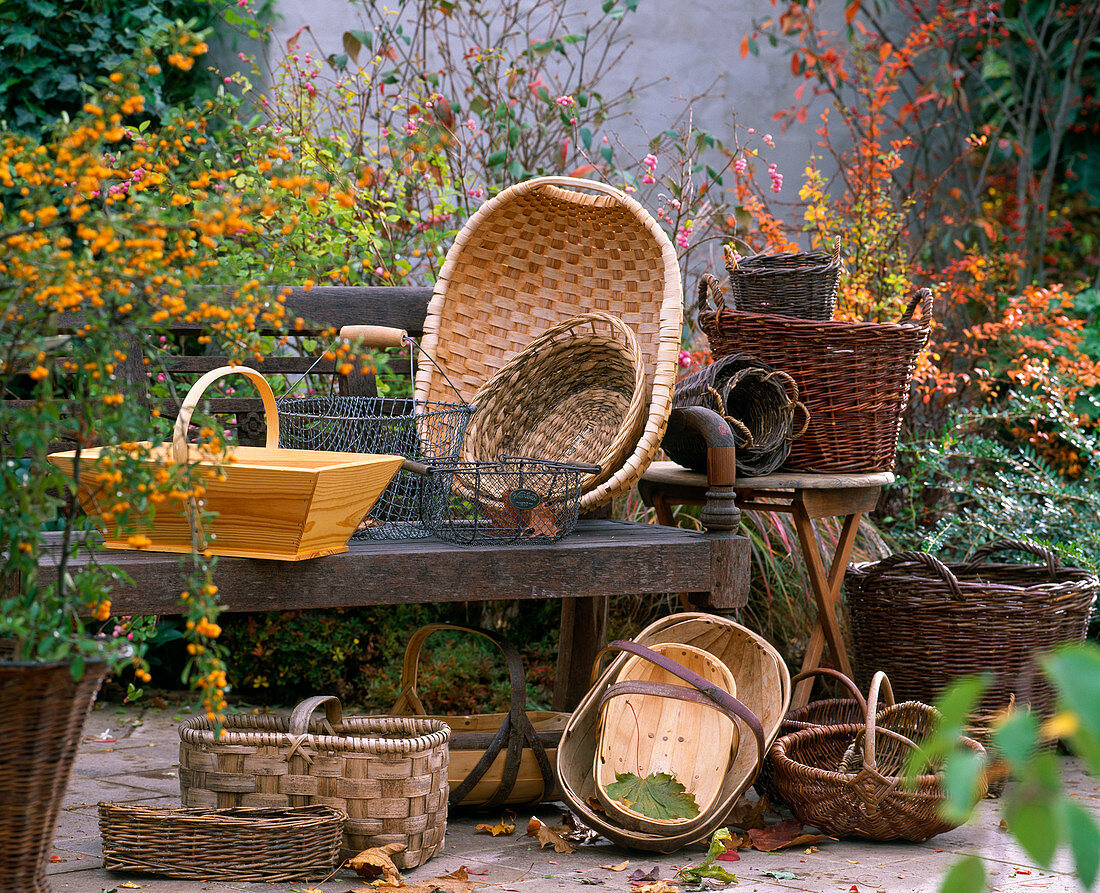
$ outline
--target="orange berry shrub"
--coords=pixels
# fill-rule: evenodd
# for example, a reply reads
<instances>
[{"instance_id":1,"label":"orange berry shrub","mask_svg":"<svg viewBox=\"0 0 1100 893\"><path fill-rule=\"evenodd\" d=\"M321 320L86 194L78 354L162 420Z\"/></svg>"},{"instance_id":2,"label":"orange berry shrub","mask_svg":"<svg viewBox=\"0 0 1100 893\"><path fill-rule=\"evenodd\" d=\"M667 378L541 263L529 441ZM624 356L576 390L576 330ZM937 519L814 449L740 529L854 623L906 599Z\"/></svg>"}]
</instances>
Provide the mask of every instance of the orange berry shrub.
<instances>
[{"instance_id":1,"label":"orange berry shrub","mask_svg":"<svg viewBox=\"0 0 1100 893\"><path fill-rule=\"evenodd\" d=\"M236 361L261 360L272 342L259 334L284 329L283 298L276 289L242 277L226 260L256 241L289 192L303 200L326 185L294 179L276 155L262 178L249 177L245 192L234 157L213 141L208 121L217 110L158 109L159 125L149 124L146 100L170 66L188 69L201 61L207 46L187 30L171 29L161 41L112 73L72 118L60 121L40 139L9 132L0 134L0 186L3 202L0 241L0 427L0 635L22 660L110 658L117 669L132 662L138 683L150 680L142 642L155 632L155 622L138 617L111 621L110 590L125 579L101 551L90 564L73 565L76 550L97 540L76 503L77 480L46 462L51 451L104 446L91 471L105 522L138 550L150 544L142 525L159 511L190 507L201 532L203 485L193 466L150 462L150 448L171 436L155 402L145 401L149 379L156 379L173 327L201 325L213 350ZM215 561L201 551L199 536L179 580L190 663L185 674L200 689L207 714L219 719L225 706L224 650L218 643ZM203 419L192 434L205 457L223 457L229 436L216 421Z\"/></svg>"}]
</instances>

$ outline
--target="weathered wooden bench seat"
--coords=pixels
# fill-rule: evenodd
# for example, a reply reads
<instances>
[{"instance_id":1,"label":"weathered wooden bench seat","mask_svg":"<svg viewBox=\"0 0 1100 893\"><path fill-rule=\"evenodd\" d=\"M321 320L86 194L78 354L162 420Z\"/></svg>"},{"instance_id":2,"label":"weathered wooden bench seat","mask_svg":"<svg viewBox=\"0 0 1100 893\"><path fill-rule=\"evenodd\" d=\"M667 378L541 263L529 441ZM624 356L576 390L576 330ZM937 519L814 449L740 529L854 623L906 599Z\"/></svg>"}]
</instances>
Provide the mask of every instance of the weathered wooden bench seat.
<instances>
[{"instance_id":1,"label":"weathered wooden bench seat","mask_svg":"<svg viewBox=\"0 0 1100 893\"><path fill-rule=\"evenodd\" d=\"M733 439L724 421L704 410L691 410L686 421L706 435L711 446L711 489L703 514L705 532L607 519L583 519L574 533L555 544L457 546L430 539L375 541L352 539L348 552L298 563L222 557L215 573L225 610L243 612L439 602L562 598L562 631L555 696L558 708L575 703L587 687L591 660L602 643L601 600L605 596L684 592L700 607L725 612L743 604L748 592L748 541L736 533L740 514L733 501ZM293 290L286 302L292 314L323 326L369 323L403 328L415 336L421 333L431 289L346 287ZM171 614L178 611L180 556L165 552L111 552L104 561L120 568L131 579L112 593L113 610L120 614ZM234 414L241 443L263 443L263 414L258 397L211 398L210 410ZM161 364L168 374L201 373L224 363L221 357L199 356L166 357ZM314 362L313 358L277 357L255 365L268 374L300 374ZM373 394L374 382L359 376L341 381L342 394ZM57 567L59 544L42 555L44 568ZM179 407L175 400L163 399L160 408L169 416ZM332 363L320 362L313 372L332 372ZM144 380L144 367L131 363L136 378ZM82 552L75 563L93 560Z\"/></svg>"}]
</instances>

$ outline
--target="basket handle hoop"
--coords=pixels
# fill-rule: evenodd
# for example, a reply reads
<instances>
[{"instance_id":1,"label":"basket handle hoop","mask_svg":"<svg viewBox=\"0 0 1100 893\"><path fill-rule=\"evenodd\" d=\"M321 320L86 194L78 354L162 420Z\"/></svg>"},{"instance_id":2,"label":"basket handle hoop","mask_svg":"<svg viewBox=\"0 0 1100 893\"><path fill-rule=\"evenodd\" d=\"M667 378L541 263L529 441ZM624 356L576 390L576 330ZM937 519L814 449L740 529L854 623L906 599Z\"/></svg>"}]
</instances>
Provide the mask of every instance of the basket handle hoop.
<instances>
[{"instance_id":1,"label":"basket handle hoop","mask_svg":"<svg viewBox=\"0 0 1100 893\"><path fill-rule=\"evenodd\" d=\"M626 199L627 195L617 188L601 182L589 179L563 176L546 176L527 181L527 185L533 187L548 185L577 190L584 189L602 193L620 200Z\"/></svg>"},{"instance_id":2,"label":"basket handle hoop","mask_svg":"<svg viewBox=\"0 0 1100 893\"><path fill-rule=\"evenodd\" d=\"M502 749L507 748L501 780L495 794L484 806L499 806L506 802L518 778L523 749L526 743L533 751L546 791L553 789L556 777L544 747L526 713L526 689L525 674L521 656L512 643L485 629L447 624L428 624L417 630L407 644L403 660L401 691L391 710L396 714L426 715L426 711L416 692L420 654L424 643L433 633L449 630L481 637L495 645L505 658L511 691L510 709L482 756L463 781L449 793L450 804L460 803L488 771Z\"/></svg>"},{"instance_id":3,"label":"basket handle hoop","mask_svg":"<svg viewBox=\"0 0 1100 893\"><path fill-rule=\"evenodd\" d=\"M279 419L277 405L270 385L260 373L250 367L229 365L216 368L204 374L189 389L182 403L173 428L173 459L180 464L188 462L187 432L193 415L206 389L216 380L235 374L243 375L250 379L258 390L263 403L266 421L266 449L277 449L279 436Z\"/></svg>"},{"instance_id":4,"label":"basket handle hoop","mask_svg":"<svg viewBox=\"0 0 1100 893\"><path fill-rule=\"evenodd\" d=\"M883 690L890 704L895 703L892 687L885 672L880 670L874 674L868 694L867 703L866 724L863 763L864 768L877 773L877 767L875 755L875 747L877 734L884 734L894 738L916 750L917 746L912 740L901 734L887 729L876 729L876 718L878 710L878 700L880 688Z\"/></svg>"},{"instance_id":5,"label":"basket handle hoop","mask_svg":"<svg viewBox=\"0 0 1100 893\"><path fill-rule=\"evenodd\" d=\"M665 656L636 642L625 640L617 640L608 644L596 657L596 665L604 652L618 651L631 653L655 664L686 682L698 691L699 697L705 702L733 718L741 720L752 732L757 746L757 767L761 764L767 752L763 727L758 717L742 702L717 686ZM675 696L698 701L693 692L677 692ZM669 688L682 689L679 685ZM624 687L620 693L628 693ZM609 686L609 693L615 686Z\"/></svg>"},{"instance_id":6,"label":"basket handle hoop","mask_svg":"<svg viewBox=\"0 0 1100 893\"><path fill-rule=\"evenodd\" d=\"M892 569L923 567L931 571L946 584L954 598L963 600L964 596L956 574L935 556L925 552L907 550L882 559L867 569L866 576L868 581L885 572Z\"/></svg>"},{"instance_id":7,"label":"basket handle hoop","mask_svg":"<svg viewBox=\"0 0 1100 893\"><path fill-rule=\"evenodd\" d=\"M918 307L920 308L919 326L929 327L931 323L934 303L932 291L927 288L921 288L913 295L899 320L899 324L905 324L912 323L914 314Z\"/></svg>"},{"instance_id":8,"label":"basket handle hoop","mask_svg":"<svg viewBox=\"0 0 1100 893\"><path fill-rule=\"evenodd\" d=\"M308 734L309 721L319 706L325 706L327 728L326 734L335 734L335 729L343 723L342 706L337 696L327 695L321 695L308 698L299 703L293 710L289 722L289 734L294 738L300 738Z\"/></svg>"},{"instance_id":9,"label":"basket handle hoop","mask_svg":"<svg viewBox=\"0 0 1100 893\"><path fill-rule=\"evenodd\" d=\"M701 313L709 311L709 304L713 303L715 310L720 312L725 306L719 280L709 272L701 276L698 287L697 311Z\"/></svg>"},{"instance_id":10,"label":"basket handle hoop","mask_svg":"<svg viewBox=\"0 0 1100 893\"><path fill-rule=\"evenodd\" d=\"M855 698L863 715L867 714L868 706L866 700L853 680L842 672L826 667L819 667L799 673L791 679L791 688L806 679L825 676L835 679L841 682ZM890 703L893 704L892 691L890 691Z\"/></svg>"},{"instance_id":11,"label":"basket handle hoop","mask_svg":"<svg viewBox=\"0 0 1100 893\"><path fill-rule=\"evenodd\" d=\"M969 571L975 568L991 555L1003 551L1015 551L1026 552L1043 559L1047 569L1052 578L1056 576L1058 571L1062 566L1058 557L1053 551L1039 544L1024 540L1004 538L982 546L975 550L967 560L962 569Z\"/></svg>"}]
</instances>

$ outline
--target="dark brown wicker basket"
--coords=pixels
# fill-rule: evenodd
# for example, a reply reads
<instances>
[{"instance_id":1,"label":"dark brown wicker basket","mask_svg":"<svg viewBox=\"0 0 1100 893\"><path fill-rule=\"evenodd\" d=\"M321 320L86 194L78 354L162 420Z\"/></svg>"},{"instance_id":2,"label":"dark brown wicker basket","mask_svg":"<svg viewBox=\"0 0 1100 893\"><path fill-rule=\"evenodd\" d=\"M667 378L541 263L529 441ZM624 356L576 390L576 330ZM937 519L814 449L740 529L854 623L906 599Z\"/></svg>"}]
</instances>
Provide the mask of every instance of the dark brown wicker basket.
<instances>
[{"instance_id":1,"label":"dark brown wicker basket","mask_svg":"<svg viewBox=\"0 0 1100 893\"><path fill-rule=\"evenodd\" d=\"M811 321L784 316L736 311L726 307L718 293L715 309L700 306L699 323L709 340L713 356L719 357L746 352L793 377L811 417L807 432L792 444L786 468L827 473L889 471L893 466L902 416L908 404L911 380L918 355L928 341L933 301L931 290L920 288L897 323ZM913 319L919 307L919 322Z\"/></svg>"},{"instance_id":2,"label":"dark brown wicker basket","mask_svg":"<svg viewBox=\"0 0 1100 893\"><path fill-rule=\"evenodd\" d=\"M327 877L337 868L346 814L326 805L293 807L165 808L103 802L99 803L99 823L103 844L104 868L109 871L145 873L176 878L274 882Z\"/></svg>"},{"instance_id":3,"label":"dark brown wicker basket","mask_svg":"<svg viewBox=\"0 0 1100 893\"><path fill-rule=\"evenodd\" d=\"M799 400L799 387L787 373L775 370L748 353L719 357L716 361L677 382L672 408L704 406L720 414L733 430L737 445L736 462L738 474L745 476L765 475L778 469L787 458L792 440L804 433L809 423L808 410ZM707 470L707 448L704 438L695 432L671 422L661 446L673 461L701 473ZM709 274L702 277L699 284L700 300L705 302L707 289L720 292L717 280Z\"/></svg>"},{"instance_id":4,"label":"dark brown wicker basket","mask_svg":"<svg viewBox=\"0 0 1100 893\"><path fill-rule=\"evenodd\" d=\"M901 839L921 842L961 824L943 817L940 808L945 800L939 773L925 773L909 781L902 777L905 764L914 747L932 731L939 714L933 707L917 702L905 702L877 711L879 687L890 688L884 673L876 673L870 689L863 723L805 728L777 739L772 751L774 785L799 820L820 827L825 833L884 841ZM963 747L985 755L982 745L969 738L960 739ZM975 799L984 796L985 780L983 775Z\"/></svg>"},{"instance_id":5,"label":"dark brown wicker basket","mask_svg":"<svg viewBox=\"0 0 1100 893\"><path fill-rule=\"evenodd\" d=\"M899 696L932 702L949 682L963 675L992 671L997 674L973 718L975 735L980 738L994 715L1009 706L1014 697L1017 706L1027 705L1046 718L1054 709L1054 693L1038 671L1036 657L1061 643L1083 640L1098 587L1097 576L1085 570L1062 566L1052 552L1033 543L1004 539L977 549L967 562L946 564L924 552L902 552L872 564L850 565L844 578L858 674L864 680L879 668L889 672ZM986 560L996 552L1025 551L1042 558L1042 565L992 563Z\"/></svg>"},{"instance_id":6,"label":"dark brown wicker basket","mask_svg":"<svg viewBox=\"0 0 1100 893\"><path fill-rule=\"evenodd\" d=\"M740 311L775 314L814 320L832 320L835 310L840 272L843 268L840 256L840 236L834 239L833 252L784 253L737 259L732 248L726 245L725 257L734 308Z\"/></svg>"}]
</instances>

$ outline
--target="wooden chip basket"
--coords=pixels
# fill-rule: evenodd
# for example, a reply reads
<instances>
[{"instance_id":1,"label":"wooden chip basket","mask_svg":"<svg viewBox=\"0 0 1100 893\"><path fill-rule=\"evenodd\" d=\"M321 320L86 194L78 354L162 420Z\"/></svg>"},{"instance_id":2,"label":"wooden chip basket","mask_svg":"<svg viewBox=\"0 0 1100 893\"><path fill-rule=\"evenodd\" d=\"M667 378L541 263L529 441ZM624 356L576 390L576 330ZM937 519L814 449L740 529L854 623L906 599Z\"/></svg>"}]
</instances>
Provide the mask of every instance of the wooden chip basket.
<instances>
[{"instance_id":1,"label":"wooden chip basket","mask_svg":"<svg viewBox=\"0 0 1100 893\"><path fill-rule=\"evenodd\" d=\"M56 465L73 473L77 459L80 463L79 502L103 533L107 548L134 549L129 534L143 534L151 542L141 547L153 551L190 553L196 544L215 555L287 560L302 560L346 551L350 536L404 462L402 456L278 449L279 417L273 393L263 376L246 366L224 366L206 373L189 389L176 420L171 444L138 444L149 453L142 461L155 464L187 464L205 489L201 511L217 514L205 527L200 529L195 499L161 507L150 524L125 532L103 521L103 512L116 501L113 490L96 481L103 469L99 461L103 448L55 453L48 458ZM216 463L186 440L189 424L206 388L216 380L236 373L248 377L259 390L266 414L266 447L235 446L227 450L223 461Z\"/></svg>"},{"instance_id":2,"label":"wooden chip basket","mask_svg":"<svg viewBox=\"0 0 1100 893\"><path fill-rule=\"evenodd\" d=\"M391 711L392 715L410 715L445 723L451 728L449 766L450 806L491 809L504 806L529 805L561 797L554 767L558 743L569 717L567 713L526 710L526 687L524 670L520 654L512 643L488 630L444 624L431 624L417 630L407 644L403 660L401 692ZM422 646L433 633L451 631L482 637L493 643L504 656L511 688L511 705L508 713L466 715L428 715L416 690Z\"/></svg>"},{"instance_id":3,"label":"wooden chip basket","mask_svg":"<svg viewBox=\"0 0 1100 893\"><path fill-rule=\"evenodd\" d=\"M328 805L347 813L341 858L347 858L369 848L395 843L405 848L391 857L398 868L416 868L441 850L446 828L449 727L441 721L415 717L343 716L338 698L320 695L299 703L290 716L232 714L225 720L225 734L217 738L213 722L203 717L191 717L180 724L180 788L184 806L218 808L243 806L274 807ZM315 710L324 706L325 720L312 718Z\"/></svg>"}]
</instances>

